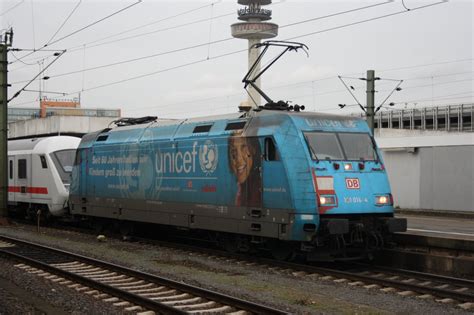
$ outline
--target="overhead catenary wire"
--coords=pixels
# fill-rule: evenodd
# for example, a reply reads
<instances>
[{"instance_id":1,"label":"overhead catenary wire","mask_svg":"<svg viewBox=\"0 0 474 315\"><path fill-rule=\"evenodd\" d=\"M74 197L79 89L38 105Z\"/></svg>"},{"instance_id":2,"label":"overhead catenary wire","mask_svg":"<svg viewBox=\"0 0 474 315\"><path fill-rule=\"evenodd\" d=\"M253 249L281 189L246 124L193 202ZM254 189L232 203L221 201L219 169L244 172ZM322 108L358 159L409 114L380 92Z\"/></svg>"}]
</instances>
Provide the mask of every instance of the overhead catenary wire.
<instances>
[{"instance_id":1,"label":"overhead catenary wire","mask_svg":"<svg viewBox=\"0 0 474 315\"><path fill-rule=\"evenodd\" d=\"M28 63L18 58L13 51L14 50L10 50L10 52L15 59L23 64L28 66L32 66L37 64L37 62L33 63Z\"/></svg>"},{"instance_id":2,"label":"overhead catenary wire","mask_svg":"<svg viewBox=\"0 0 474 315\"><path fill-rule=\"evenodd\" d=\"M0 12L0 17L4 15L13 10L25 2L25 0L21 0L21 1L14 5L10 8L1 13Z\"/></svg>"},{"instance_id":3,"label":"overhead catenary wire","mask_svg":"<svg viewBox=\"0 0 474 315\"><path fill-rule=\"evenodd\" d=\"M36 75L22 88L15 93L11 98L7 100L7 104L14 99L20 95L23 90L27 88L30 84L44 72L54 63L67 51L63 50L60 54L59 52L58 54L54 60L45 67Z\"/></svg>"},{"instance_id":4,"label":"overhead catenary wire","mask_svg":"<svg viewBox=\"0 0 474 315\"><path fill-rule=\"evenodd\" d=\"M212 37L212 22L214 11L214 3L213 5L212 3L211 8L209 23L209 43L207 53L207 58L209 58L210 54L211 41Z\"/></svg>"},{"instance_id":5,"label":"overhead catenary wire","mask_svg":"<svg viewBox=\"0 0 474 315\"><path fill-rule=\"evenodd\" d=\"M124 64L148 59L156 57L175 53L207 46L213 44L217 44L233 40L236 38L230 37L222 39L216 40L209 42L205 42L198 44L154 54L134 58L112 63L97 66L85 69L73 71L68 72L49 76L52 78L64 76L79 73L83 71L90 71L110 67ZM389 0L375 4L360 7L353 9L333 13L326 15L300 21L280 26L279 28L282 29L286 27L289 27L306 23L350 13L357 11L363 10L374 7L391 3L393 2ZM247 51L247 49L236 51L229 53L232 54ZM319 32L322 33L333 29L326 29ZM19 81L11 84L16 84L26 82L24 81ZM226 56L230 54L223 54L217 57Z\"/></svg>"},{"instance_id":6,"label":"overhead catenary wire","mask_svg":"<svg viewBox=\"0 0 474 315\"><path fill-rule=\"evenodd\" d=\"M36 47L36 43L35 36L36 32L35 27L34 10L33 5L33 0L30 0L31 12L32 24L33 46L35 49Z\"/></svg>"},{"instance_id":7,"label":"overhead catenary wire","mask_svg":"<svg viewBox=\"0 0 474 315\"><path fill-rule=\"evenodd\" d=\"M388 95L376 109L375 112L376 113L380 110L385 103L395 91L397 91L400 86L403 82L403 80L399 80L399 82L395 88L393 88L393 89Z\"/></svg>"},{"instance_id":8,"label":"overhead catenary wire","mask_svg":"<svg viewBox=\"0 0 474 315\"><path fill-rule=\"evenodd\" d=\"M137 76L131 77L124 79L112 82L107 83L86 89L83 91L87 91L117 84L145 77L175 69L181 68L207 61L208 60L220 58L245 51L247 50L245 48L244 50L240 50L223 54L217 56L213 56L212 58L202 60L198 60L188 63L161 70L155 71ZM380 17L377 17L369 19L348 24L334 28L331 28L312 33L314 34L341 28L351 26L355 24L358 24L375 20L382 18ZM442 2L437 2L436 4L428 5L422 8L434 5L444 3ZM381 17L387 17L391 16L396 14L389 14ZM69 94L75 94L79 92L77 92L67 93ZM308 34L304 34L306 35L301 36L308 36ZM296 23L292 23L293 26ZM421 9L422 7L416 8ZM408 11L404 11L405 13ZM397 14L401 13L396 13Z\"/></svg>"},{"instance_id":9,"label":"overhead catenary wire","mask_svg":"<svg viewBox=\"0 0 474 315\"><path fill-rule=\"evenodd\" d=\"M443 96L438 100L442 101L457 100L462 100L468 98L472 98L472 96L456 97L443 97ZM172 115L174 115L179 116L177 115L189 113L189 110L180 110L178 111L172 111L167 114ZM397 104L402 104L416 102L429 102L432 100L430 99L423 99L419 100L412 100L404 102L396 103ZM324 108L317 111L320 112L328 112L341 111L341 109L339 108ZM214 106L213 109L216 110L228 108L227 107L226 103L222 105ZM358 104L351 104L346 106L343 110L347 110L346 109L358 107ZM394 109L390 109L393 110L400 110L396 108ZM206 109L201 110L205 112ZM363 115L363 112L359 114ZM162 118L168 118L163 116Z\"/></svg>"},{"instance_id":10,"label":"overhead catenary wire","mask_svg":"<svg viewBox=\"0 0 474 315\"><path fill-rule=\"evenodd\" d=\"M47 46L53 45L54 44L65 39L74 35L99 23L110 18L139 4L143 1L141 0L137 0L136 2L129 5L104 17L98 20L86 25L82 27L77 30L70 33L53 41L46 45Z\"/></svg>"},{"instance_id":11,"label":"overhead catenary wire","mask_svg":"<svg viewBox=\"0 0 474 315\"><path fill-rule=\"evenodd\" d=\"M366 111L366 109L364 107L352 92L351 90L344 81L341 76L338 76L338 77L343 84L352 96L359 106L365 113Z\"/></svg>"},{"instance_id":12,"label":"overhead catenary wire","mask_svg":"<svg viewBox=\"0 0 474 315\"><path fill-rule=\"evenodd\" d=\"M463 82L472 81L474 80L474 78L468 78L470 79L455 80L443 82L434 83L432 84L422 85L403 87L404 90L417 88L430 87L434 86L450 84Z\"/></svg>"},{"instance_id":13,"label":"overhead catenary wire","mask_svg":"<svg viewBox=\"0 0 474 315\"><path fill-rule=\"evenodd\" d=\"M119 35L124 34L143 27L163 21L190 13L209 6L210 5L206 5L190 10L168 17L161 19L160 20L137 27L118 33L96 40L71 47L66 49L68 53L73 53L84 49L84 45L88 49L121 41L131 39L135 39L144 36L175 29L182 27L191 25L207 21L209 21L209 18L202 19L195 21L190 22L149 32L138 34L131 36L92 45L93 44ZM215 16L214 15L213 19L235 14L235 12L231 13ZM32 60L38 60L42 58L40 57L38 58L32 58ZM284 2L283 1L276 3L276 4ZM46 51L44 48L42 51ZM10 70L15 71L16 69Z\"/></svg>"},{"instance_id":14,"label":"overhead catenary wire","mask_svg":"<svg viewBox=\"0 0 474 315\"><path fill-rule=\"evenodd\" d=\"M106 16L100 19L86 25L64 36L49 43L44 44L43 46L37 49L36 49L28 54L21 57L21 59L25 58L32 54L41 50L46 47L50 46L56 43L72 36L99 23L116 15L124 11L129 9L138 4L142 2L142 0L137 0L136 2L125 7Z\"/></svg>"},{"instance_id":15,"label":"overhead catenary wire","mask_svg":"<svg viewBox=\"0 0 474 315\"><path fill-rule=\"evenodd\" d=\"M426 67L437 65L447 64L454 63L471 61L471 63L474 59L474 58L468 58L464 59L459 59L455 60L447 61L436 62L418 65L408 66L399 67L386 69L378 70L378 72L389 72L403 70L411 69L415 68Z\"/></svg>"},{"instance_id":16,"label":"overhead catenary wire","mask_svg":"<svg viewBox=\"0 0 474 315\"><path fill-rule=\"evenodd\" d=\"M66 18L63 22L59 27L57 30L51 37L46 44L47 45L49 45L54 38L61 30L74 13L77 9L81 3L82 1L83 0L79 0L78 2L73 9Z\"/></svg>"},{"instance_id":17,"label":"overhead catenary wire","mask_svg":"<svg viewBox=\"0 0 474 315\"><path fill-rule=\"evenodd\" d=\"M447 0L441 0L441 1L434 3L421 6L412 9L408 11L409 10L404 10L379 16L378 17L370 18L339 26L328 29L326 30L335 30L344 28L372 21L378 20L389 17L415 11L416 10L424 9L430 7L442 4L447 2ZM316 32L312 32L301 35L294 36L286 39L287 40L293 40L298 39L309 36L318 34L324 31L314 31Z\"/></svg>"},{"instance_id":18,"label":"overhead catenary wire","mask_svg":"<svg viewBox=\"0 0 474 315\"><path fill-rule=\"evenodd\" d=\"M473 95L470 95L455 97L449 97L452 95L444 95L437 98L436 101L458 100L471 98L470 99L471 103L472 101ZM421 103L426 102L430 102L432 101L431 97L429 98L411 99L409 100L394 102L395 105L404 104L414 103L416 102ZM359 105L357 104L349 104L344 107L344 109L338 108L323 108L318 111L320 112L329 112L345 110L351 108L357 107ZM459 93L454 94L451 96L461 95L470 93L472 94L472 90L471 92ZM388 109L391 110L401 110L398 108L391 108L393 109Z\"/></svg>"},{"instance_id":19,"label":"overhead catenary wire","mask_svg":"<svg viewBox=\"0 0 474 315\"><path fill-rule=\"evenodd\" d=\"M142 36L150 35L156 33L170 30L185 26L191 25L202 22L209 21L209 18L199 20L178 25L140 34L136 34L131 36L93 45L92 44L111 38L124 34L128 33L137 29L141 28L184 15L202 9L211 5L200 6L200 7L189 10L149 23L136 27L114 34L108 36L103 38L71 47L65 49L70 53L76 52L84 49L84 45L88 49L121 41L131 39L135 39ZM216 19L221 17L235 14L233 11L232 13L216 16L212 19ZM220 0L212 3L215 4L220 2ZM41 58L34 58L33 60L42 59ZM45 49L41 49L41 51L46 51ZM28 57L29 56L25 56L21 58Z\"/></svg>"},{"instance_id":20,"label":"overhead catenary wire","mask_svg":"<svg viewBox=\"0 0 474 315\"><path fill-rule=\"evenodd\" d=\"M392 0L388 0L386 1L378 3L338 12L326 15L300 21L277 27L281 29L306 23L329 18L358 11L364 10L375 7L392 3ZM180 25L141 34L135 35L120 39L113 40L108 42L102 43L95 45L89 45L94 42L85 43L88 49L99 46L124 40L133 39L138 37L152 34L158 32L170 30L180 27L194 24L200 22L208 21L210 19L208 18L186 23ZM223 39L191 46L183 48L178 51L183 51L189 49L193 49L204 46L214 44L232 40L236 38L230 37ZM163 54L152 54L152 55L131 59L132 62L162 55ZM80 46L76 46L71 48L67 48L68 52L72 52L80 50ZM216 18L226 16L234 13L229 13L214 17ZM172 50L171 52L176 52L176 50ZM122 62L126 64L126 60ZM117 64L111 64L112 66Z\"/></svg>"},{"instance_id":21,"label":"overhead catenary wire","mask_svg":"<svg viewBox=\"0 0 474 315\"><path fill-rule=\"evenodd\" d=\"M188 101L176 102L168 104L157 106L153 106L137 108L131 111L135 111L145 109L164 108L182 104L201 102L222 98L236 97L245 94L243 91L239 93L223 95L199 99L193 99ZM337 75L322 78L299 82L281 85L270 86L267 88L268 90L277 89L299 85L307 84L311 82L323 81L331 79L334 80L338 78ZM317 93L316 92L315 96L319 96L331 94L338 93L346 92L346 89L338 89ZM463 82L469 81L474 79L466 79L464 80L459 80L436 83L433 86L442 85ZM410 86L404 87L404 90L423 87L431 87L432 83L428 85L424 85ZM34 103L36 101L30 101L26 102L20 103L14 105L22 105ZM77 92L66 93L65 95L72 95L86 90L82 90ZM306 95L299 95L298 98L302 98L314 95L312 94ZM359 104L352 104L347 106L345 107L360 106ZM408 81L417 78L408 78L403 81ZM168 71L174 69L163 69L163 72ZM388 90L377 90L379 92L390 91ZM362 86L358 87L361 88Z\"/></svg>"},{"instance_id":22,"label":"overhead catenary wire","mask_svg":"<svg viewBox=\"0 0 474 315\"><path fill-rule=\"evenodd\" d=\"M79 49L84 45L85 45L89 48L100 46L107 44L143 36L155 33L190 25L210 20L208 18L199 20L182 24L175 26L140 34L136 34L132 36L121 38L103 43L100 43L96 45L90 45L98 42L121 35L129 33L138 29L142 28L162 22L175 18L186 15L193 12L197 11L220 2L220 0L209 4L181 12L164 18L159 19L155 21L131 28L99 39L76 46L69 48L68 47L68 51L73 52ZM226 14L221 15L214 17L214 19L233 14L235 14L233 11L232 13Z\"/></svg>"}]
</instances>

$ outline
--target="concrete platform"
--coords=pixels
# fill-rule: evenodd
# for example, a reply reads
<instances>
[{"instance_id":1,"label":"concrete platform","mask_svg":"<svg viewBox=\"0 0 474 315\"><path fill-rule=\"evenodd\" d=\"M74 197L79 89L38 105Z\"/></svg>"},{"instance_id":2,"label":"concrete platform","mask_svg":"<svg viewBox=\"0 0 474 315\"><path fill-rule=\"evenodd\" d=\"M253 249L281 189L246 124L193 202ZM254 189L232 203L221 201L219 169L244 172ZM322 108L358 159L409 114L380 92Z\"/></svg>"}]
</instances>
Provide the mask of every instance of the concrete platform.
<instances>
[{"instance_id":1,"label":"concrete platform","mask_svg":"<svg viewBox=\"0 0 474 315\"><path fill-rule=\"evenodd\" d=\"M397 217L402 217L407 218L408 224L407 234L424 235L434 237L450 238L454 239L467 240L474 242L474 218L451 217L431 216L410 215L404 214L398 214Z\"/></svg>"},{"instance_id":2,"label":"concrete platform","mask_svg":"<svg viewBox=\"0 0 474 315\"><path fill-rule=\"evenodd\" d=\"M398 244L396 248L383 250L375 256L376 263L386 266L390 266L396 268L405 269L438 274L453 277L465 278L474 280L474 218L468 215L464 216L448 217L446 213L442 214L433 214L430 216L403 212L405 213L397 213L395 217L403 217L407 219L408 229L406 233L395 233L393 240Z\"/></svg>"}]
</instances>

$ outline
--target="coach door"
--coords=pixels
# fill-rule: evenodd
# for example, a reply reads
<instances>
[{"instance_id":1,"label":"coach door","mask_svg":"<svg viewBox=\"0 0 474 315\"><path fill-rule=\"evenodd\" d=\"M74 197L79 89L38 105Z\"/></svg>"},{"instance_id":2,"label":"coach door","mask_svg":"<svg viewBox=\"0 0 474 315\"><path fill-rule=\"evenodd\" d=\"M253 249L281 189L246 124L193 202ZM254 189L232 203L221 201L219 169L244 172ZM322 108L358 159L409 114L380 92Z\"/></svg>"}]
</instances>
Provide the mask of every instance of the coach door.
<instances>
[{"instance_id":1,"label":"coach door","mask_svg":"<svg viewBox=\"0 0 474 315\"><path fill-rule=\"evenodd\" d=\"M19 193L15 196L17 196L16 201L29 201L31 197L30 189L31 185L31 155L18 155L15 157L16 163L14 163L14 169L16 165L16 170L14 170L14 176L16 181L15 190Z\"/></svg>"},{"instance_id":2,"label":"coach door","mask_svg":"<svg viewBox=\"0 0 474 315\"><path fill-rule=\"evenodd\" d=\"M15 170L14 165L14 160L15 162L14 156L9 156L8 159L8 201L10 202L14 202L15 200L15 195L14 191L16 187L15 181L14 170Z\"/></svg>"}]
</instances>

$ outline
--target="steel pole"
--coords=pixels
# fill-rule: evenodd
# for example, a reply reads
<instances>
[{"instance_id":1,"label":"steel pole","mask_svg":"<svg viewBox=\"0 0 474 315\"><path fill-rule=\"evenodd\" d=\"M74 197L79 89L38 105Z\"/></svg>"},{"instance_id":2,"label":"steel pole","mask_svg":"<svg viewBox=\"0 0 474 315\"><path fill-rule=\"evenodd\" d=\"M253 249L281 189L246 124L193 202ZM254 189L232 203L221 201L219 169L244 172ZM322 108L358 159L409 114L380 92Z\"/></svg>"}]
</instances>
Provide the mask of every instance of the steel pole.
<instances>
[{"instance_id":1,"label":"steel pole","mask_svg":"<svg viewBox=\"0 0 474 315\"><path fill-rule=\"evenodd\" d=\"M7 147L7 102L8 98L7 94L8 90L7 71L8 62L7 61L7 47L6 43L0 43L0 223L6 219L8 215L8 211L7 207L8 203L8 173L7 162L8 158Z\"/></svg>"},{"instance_id":2,"label":"steel pole","mask_svg":"<svg viewBox=\"0 0 474 315\"><path fill-rule=\"evenodd\" d=\"M371 131L372 135L374 135L374 130L375 122L374 124L375 114L375 99L374 101L375 95L375 71L373 70L368 70L367 73L367 100L366 117L368 125Z\"/></svg>"}]
</instances>

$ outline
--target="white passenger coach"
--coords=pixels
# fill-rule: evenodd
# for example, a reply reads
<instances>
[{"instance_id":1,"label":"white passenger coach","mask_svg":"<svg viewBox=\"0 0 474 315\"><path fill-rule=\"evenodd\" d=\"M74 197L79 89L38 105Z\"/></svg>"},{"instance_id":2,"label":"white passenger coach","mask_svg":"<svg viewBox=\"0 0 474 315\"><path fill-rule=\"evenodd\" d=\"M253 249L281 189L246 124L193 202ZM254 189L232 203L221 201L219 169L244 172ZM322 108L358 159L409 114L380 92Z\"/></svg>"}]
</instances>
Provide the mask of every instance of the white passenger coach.
<instances>
[{"instance_id":1,"label":"white passenger coach","mask_svg":"<svg viewBox=\"0 0 474 315\"><path fill-rule=\"evenodd\" d=\"M8 199L10 211L23 213L35 216L40 209L43 215L48 215L58 216L63 215L67 206L71 173L74 161L76 149L80 142L80 138L68 136L55 136L51 137L16 140L9 140L8 145Z\"/></svg>"}]
</instances>

